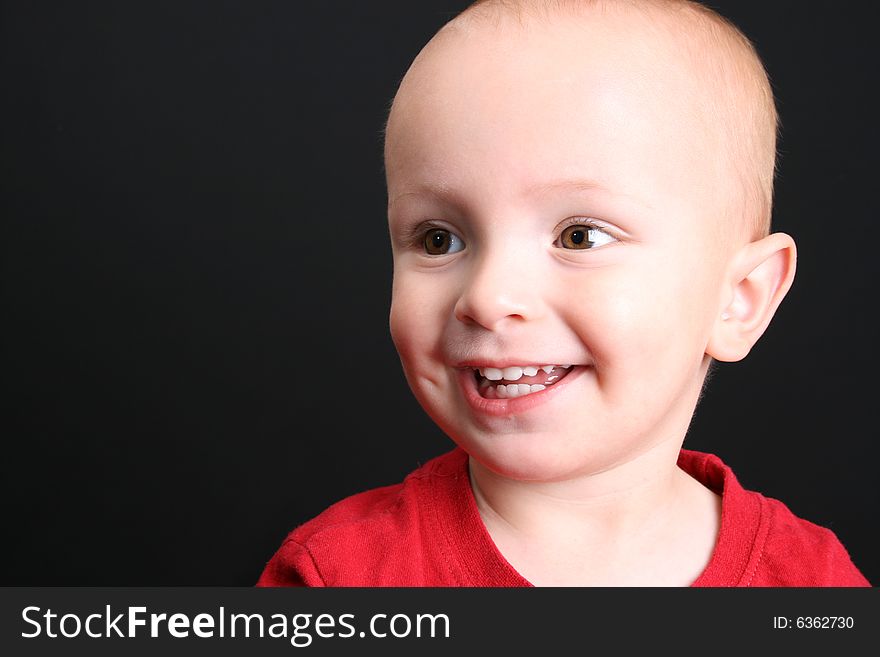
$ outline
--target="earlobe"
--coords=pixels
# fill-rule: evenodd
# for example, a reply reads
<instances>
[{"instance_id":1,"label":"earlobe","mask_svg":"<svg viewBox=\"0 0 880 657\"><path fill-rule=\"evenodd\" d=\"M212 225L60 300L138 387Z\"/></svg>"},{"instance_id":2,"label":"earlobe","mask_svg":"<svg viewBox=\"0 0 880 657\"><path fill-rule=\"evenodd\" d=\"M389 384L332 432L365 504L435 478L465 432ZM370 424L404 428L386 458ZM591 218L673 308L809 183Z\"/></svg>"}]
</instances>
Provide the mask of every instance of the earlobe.
<instances>
[{"instance_id":1,"label":"earlobe","mask_svg":"<svg viewBox=\"0 0 880 657\"><path fill-rule=\"evenodd\" d=\"M792 237L783 233L775 233L746 245L733 257L726 286L725 303L714 326L706 351L708 355L719 361L732 362L742 360L765 331L782 300L792 285L796 267L796 247Z\"/></svg>"}]
</instances>

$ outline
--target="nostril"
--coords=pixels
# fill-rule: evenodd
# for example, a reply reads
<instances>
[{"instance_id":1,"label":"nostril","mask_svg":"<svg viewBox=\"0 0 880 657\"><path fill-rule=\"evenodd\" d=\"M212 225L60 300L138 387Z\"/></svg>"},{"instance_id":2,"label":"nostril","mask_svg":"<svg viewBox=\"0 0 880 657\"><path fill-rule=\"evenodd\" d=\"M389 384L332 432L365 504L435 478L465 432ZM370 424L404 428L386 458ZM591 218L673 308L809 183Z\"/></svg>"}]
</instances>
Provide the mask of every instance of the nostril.
<instances>
[{"instance_id":1,"label":"nostril","mask_svg":"<svg viewBox=\"0 0 880 657\"><path fill-rule=\"evenodd\" d=\"M542 303L538 289L531 280L515 270L500 265L490 268L484 266L462 283L454 309L454 317L465 325L479 325L492 331L507 319L516 322L533 319L542 312Z\"/></svg>"},{"instance_id":2,"label":"nostril","mask_svg":"<svg viewBox=\"0 0 880 657\"><path fill-rule=\"evenodd\" d=\"M523 313L519 307L515 312L506 303L490 304L486 303L478 305L462 303L455 306L454 315L457 320L467 325L478 325L491 330L495 329L500 323L506 320L523 321L527 320L527 313Z\"/></svg>"}]
</instances>

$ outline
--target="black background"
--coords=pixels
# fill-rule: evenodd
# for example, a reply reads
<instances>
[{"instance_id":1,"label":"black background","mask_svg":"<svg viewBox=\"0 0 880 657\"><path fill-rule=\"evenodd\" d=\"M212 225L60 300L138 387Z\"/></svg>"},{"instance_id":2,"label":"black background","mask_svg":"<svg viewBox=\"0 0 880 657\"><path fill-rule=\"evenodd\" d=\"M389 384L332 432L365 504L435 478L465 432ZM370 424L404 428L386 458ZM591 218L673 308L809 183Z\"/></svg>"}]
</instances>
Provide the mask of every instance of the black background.
<instances>
[{"instance_id":1,"label":"black background","mask_svg":"<svg viewBox=\"0 0 880 657\"><path fill-rule=\"evenodd\" d=\"M411 60L436 30L469 3L463 1L351 2L21 2L0 4L0 184L2 445L0 503L3 525L0 583L22 585L250 585L289 530L345 495L401 480L407 472L453 445L429 420L408 391L387 328L392 264L386 226L381 132L388 104ZM744 362L719 367L684 445L716 453L734 468L744 485L783 500L796 514L835 530L869 580L880 582L876 410L877 165L876 42L869 3L851 3L839 13L813 3L728 0L711 5L736 22L756 43L772 78L783 123L774 227L794 235L799 247L798 278L766 334Z\"/></svg>"}]
</instances>

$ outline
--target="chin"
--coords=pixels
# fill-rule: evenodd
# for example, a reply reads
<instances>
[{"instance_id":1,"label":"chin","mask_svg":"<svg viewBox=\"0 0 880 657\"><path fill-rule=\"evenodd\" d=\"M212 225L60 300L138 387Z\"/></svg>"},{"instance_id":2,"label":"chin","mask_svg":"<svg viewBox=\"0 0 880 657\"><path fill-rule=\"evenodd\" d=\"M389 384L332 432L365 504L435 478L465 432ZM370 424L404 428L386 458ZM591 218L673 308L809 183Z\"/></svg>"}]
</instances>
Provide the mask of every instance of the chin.
<instances>
[{"instance_id":1,"label":"chin","mask_svg":"<svg viewBox=\"0 0 880 657\"><path fill-rule=\"evenodd\" d=\"M459 445L483 466L498 475L515 481L555 481L565 479L590 469L590 463L586 462L587 458L583 453L574 453L570 446L566 447L553 440L552 436L506 434L504 435L481 436L475 439L462 440L454 439Z\"/></svg>"}]
</instances>

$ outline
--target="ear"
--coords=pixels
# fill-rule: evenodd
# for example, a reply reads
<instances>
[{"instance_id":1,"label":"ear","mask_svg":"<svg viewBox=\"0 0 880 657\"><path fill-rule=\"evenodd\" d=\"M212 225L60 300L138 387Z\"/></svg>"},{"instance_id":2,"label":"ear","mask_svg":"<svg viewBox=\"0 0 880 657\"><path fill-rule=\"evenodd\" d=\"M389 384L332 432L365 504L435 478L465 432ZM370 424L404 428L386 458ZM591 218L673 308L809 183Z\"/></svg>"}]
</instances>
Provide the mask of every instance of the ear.
<instances>
[{"instance_id":1,"label":"ear","mask_svg":"<svg viewBox=\"0 0 880 657\"><path fill-rule=\"evenodd\" d=\"M732 258L724 291L723 303L708 343L706 353L716 360L730 362L742 360L765 331L782 300L792 285L796 267L796 247L792 237L783 233L776 233L745 245Z\"/></svg>"}]
</instances>

